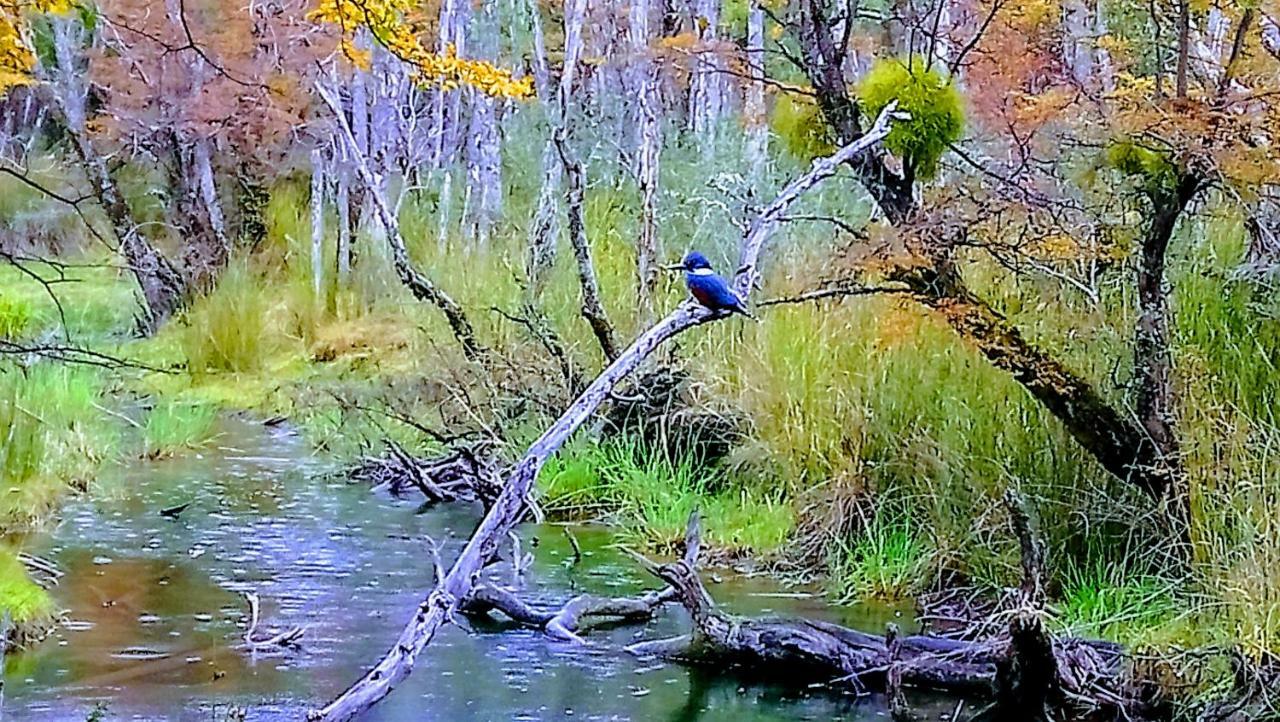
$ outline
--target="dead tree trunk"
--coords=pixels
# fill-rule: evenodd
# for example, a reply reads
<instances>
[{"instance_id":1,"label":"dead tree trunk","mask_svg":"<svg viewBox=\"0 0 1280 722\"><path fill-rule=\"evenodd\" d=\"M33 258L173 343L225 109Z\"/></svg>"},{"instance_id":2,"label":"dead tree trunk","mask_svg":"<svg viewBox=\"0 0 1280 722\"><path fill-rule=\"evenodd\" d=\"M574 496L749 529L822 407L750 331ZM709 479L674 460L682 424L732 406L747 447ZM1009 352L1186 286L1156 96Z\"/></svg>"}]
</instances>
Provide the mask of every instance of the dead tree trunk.
<instances>
[{"instance_id":1,"label":"dead tree trunk","mask_svg":"<svg viewBox=\"0 0 1280 722\"><path fill-rule=\"evenodd\" d=\"M567 193L569 237L577 265L582 297L582 315L591 327L608 362L613 362L618 356L618 347L614 328L604 308L591 254L590 242L586 234L584 216L584 172L581 164L571 153L562 137L556 136L555 142L569 185Z\"/></svg>"},{"instance_id":2,"label":"dead tree trunk","mask_svg":"<svg viewBox=\"0 0 1280 722\"><path fill-rule=\"evenodd\" d=\"M431 303L441 310L468 358L474 360L486 359L489 351L480 343L464 310L450 296L414 267L396 218L381 191L381 183L370 169L366 158L360 152L338 100L318 82L313 86L317 94L330 108L337 120L344 140L355 161L355 168L382 224L392 252L393 265L400 280L418 300Z\"/></svg>"},{"instance_id":3,"label":"dead tree trunk","mask_svg":"<svg viewBox=\"0 0 1280 722\"><path fill-rule=\"evenodd\" d=\"M744 105L744 121L747 129L746 154L753 188L758 186L764 174L764 168L767 161L768 121L765 101L764 36L765 12L760 0L751 0L748 12L748 24L746 53L749 76Z\"/></svg>"},{"instance_id":4,"label":"dead tree trunk","mask_svg":"<svg viewBox=\"0 0 1280 722\"><path fill-rule=\"evenodd\" d=\"M543 150L543 179L533 225L530 229L528 271L531 289L536 293L541 287L554 261L557 236L558 195L562 184L562 166L556 146L555 135L570 124L569 104L582 50L582 29L586 8L586 0L570 0L565 4L564 25L564 61L555 97L546 99L545 107L550 121L551 131Z\"/></svg>"},{"instance_id":5,"label":"dead tree trunk","mask_svg":"<svg viewBox=\"0 0 1280 722\"><path fill-rule=\"evenodd\" d=\"M469 595L482 568L492 559L503 539L525 515L531 490L541 467L635 369L665 341L697 325L722 318L690 299L640 336L592 381L566 411L535 441L508 474L501 494L482 520L456 561L421 603L391 649L364 676L323 708L309 713L309 719L331 722L351 719L385 698L401 680L410 675L417 659L460 602ZM794 201L837 171L840 166L882 140L887 135L894 108L891 103L862 138L841 148L834 156L817 160L809 172L791 182L754 220L741 243L739 271L735 279L735 290L744 298L750 297L760 278L757 264L765 238Z\"/></svg>"},{"instance_id":6,"label":"dead tree trunk","mask_svg":"<svg viewBox=\"0 0 1280 722\"><path fill-rule=\"evenodd\" d=\"M1015 615L1005 635L990 640L970 642L925 635L881 637L832 624L805 619L739 618L719 610L698 575L700 531L696 513L689 521L682 559L658 565L636 555L637 560L672 589L692 620L693 632L688 636L637 643L628 648L632 653L698 664L729 665L769 671L794 681L844 684L862 690L904 683L936 690L994 698L996 720L1048 720L1048 711L1064 707L1125 716L1139 704L1128 694L1121 649L1115 644L1076 639L1055 640L1046 632L1030 599Z\"/></svg>"},{"instance_id":7,"label":"dead tree trunk","mask_svg":"<svg viewBox=\"0 0 1280 722\"><path fill-rule=\"evenodd\" d=\"M639 236L637 240L637 298L642 320L647 321L653 316L653 298L656 291L662 249L657 222L657 206L661 144L661 130L659 122L657 69L649 55L650 4L648 0L633 0L630 16L630 44L633 55L631 73L635 93L634 116L637 129L637 181L641 196L641 220Z\"/></svg>"},{"instance_id":8,"label":"dead tree trunk","mask_svg":"<svg viewBox=\"0 0 1280 722\"><path fill-rule=\"evenodd\" d=\"M111 175L104 160L94 147L87 131L85 109L85 91L79 79L81 75L74 67L71 55L73 44L77 42L76 20L56 17L53 21L56 74L49 99L51 106L58 110L91 187L110 222L119 242L119 251L142 291L144 307L140 320L141 331L152 334L184 304L187 290L183 276L139 232L131 210Z\"/></svg>"},{"instance_id":9,"label":"dead tree trunk","mask_svg":"<svg viewBox=\"0 0 1280 722\"><path fill-rule=\"evenodd\" d=\"M317 304L324 304L324 255L323 251L325 231L324 222L325 170L323 151L319 146L310 151L311 174L309 203L311 231L311 263L313 291L313 298Z\"/></svg>"}]
</instances>

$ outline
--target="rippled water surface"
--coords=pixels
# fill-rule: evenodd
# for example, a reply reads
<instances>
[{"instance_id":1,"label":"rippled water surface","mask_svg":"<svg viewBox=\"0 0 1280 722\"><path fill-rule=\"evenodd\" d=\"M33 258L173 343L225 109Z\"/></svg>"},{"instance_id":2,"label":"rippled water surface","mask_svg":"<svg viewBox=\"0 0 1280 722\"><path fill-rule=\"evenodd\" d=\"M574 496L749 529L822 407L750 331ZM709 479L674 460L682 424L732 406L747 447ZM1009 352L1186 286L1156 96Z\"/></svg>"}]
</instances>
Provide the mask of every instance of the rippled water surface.
<instances>
[{"instance_id":1,"label":"rippled water surface","mask_svg":"<svg viewBox=\"0 0 1280 722\"><path fill-rule=\"evenodd\" d=\"M83 720L99 707L105 720L223 720L237 707L253 720L295 719L346 686L390 644L433 575L429 538L443 542L446 561L456 552L478 519L478 508L455 504L422 511L413 500L395 500L326 476L326 470L288 430L228 419L215 450L113 472L102 495L68 504L60 524L27 543L28 550L53 560L67 573L53 595L69 616L55 636L29 653L9 656L5 674L4 718L15 720ZM593 632L589 648L550 642L538 634L496 623L465 630L450 626L434 642L409 680L367 717L372 720L733 720L867 720L888 718L879 698L779 687L711 670L652 664L620 652L625 643L687 632L687 619L671 608L649 624ZM582 591L624 595L654 584L615 548L607 529L574 528L585 557L575 566L564 529L545 525L521 530L537 559L525 583L530 600L548 607ZM805 594L759 578L729 577L709 588L718 601L732 612L810 615L877 631L895 612L832 608ZM263 633L294 625L307 626L300 649L282 654L255 655L239 647L246 625L245 591L262 598ZM160 516L159 509L193 502L177 521ZM927 705L937 713L951 705L939 700Z\"/></svg>"}]
</instances>

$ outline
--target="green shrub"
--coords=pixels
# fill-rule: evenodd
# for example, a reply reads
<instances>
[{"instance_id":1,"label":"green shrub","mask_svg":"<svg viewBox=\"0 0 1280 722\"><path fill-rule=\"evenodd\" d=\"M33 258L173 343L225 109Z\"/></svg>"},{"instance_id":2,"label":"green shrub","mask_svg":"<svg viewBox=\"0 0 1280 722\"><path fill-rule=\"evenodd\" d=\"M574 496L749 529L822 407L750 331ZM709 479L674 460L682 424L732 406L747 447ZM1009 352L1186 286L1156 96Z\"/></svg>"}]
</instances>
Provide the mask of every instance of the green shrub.
<instances>
[{"instance_id":1,"label":"green shrub","mask_svg":"<svg viewBox=\"0 0 1280 722\"><path fill-rule=\"evenodd\" d=\"M1167 153L1146 147L1129 140L1112 142L1106 150L1106 162L1112 168L1134 179L1147 194L1156 198L1170 195L1175 192L1179 175L1177 167Z\"/></svg>"},{"instance_id":2,"label":"green shrub","mask_svg":"<svg viewBox=\"0 0 1280 722\"><path fill-rule=\"evenodd\" d=\"M771 114L771 124L773 133L782 140L785 147L794 157L807 160L831 154L836 148L833 136L813 97L796 93L779 93Z\"/></svg>"},{"instance_id":3,"label":"green shrub","mask_svg":"<svg viewBox=\"0 0 1280 722\"><path fill-rule=\"evenodd\" d=\"M909 59L883 59L874 64L858 85L858 97L868 118L875 118L890 101L898 100L898 110L910 113L910 120L896 123L885 141L885 146L912 166L918 177L926 180L935 176L939 161L950 145L960 139L964 128L964 114L962 100L954 85L940 71L927 69L924 59L916 57Z\"/></svg>"}]
</instances>

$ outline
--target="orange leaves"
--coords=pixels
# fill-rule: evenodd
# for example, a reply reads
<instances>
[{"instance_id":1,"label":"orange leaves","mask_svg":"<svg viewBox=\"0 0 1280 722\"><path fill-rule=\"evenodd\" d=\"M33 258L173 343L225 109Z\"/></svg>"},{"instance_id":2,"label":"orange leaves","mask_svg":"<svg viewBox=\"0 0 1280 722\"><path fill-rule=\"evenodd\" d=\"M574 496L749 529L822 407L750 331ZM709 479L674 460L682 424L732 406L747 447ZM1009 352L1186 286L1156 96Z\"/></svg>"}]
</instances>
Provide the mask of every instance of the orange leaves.
<instances>
[{"instance_id":1,"label":"orange leaves","mask_svg":"<svg viewBox=\"0 0 1280 722\"><path fill-rule=\"evenodd\" d=\"M493 97L516 99L528 99L534 94L532 77L515 78L511 72L486 61L458 57L455 47L449 45L444 53L433 53L423 47L412 24L408 19L416 4L411 0L322 0L308 17L314 21L338 26L342 34L341 49L345 57L356 67L367 70L371 61L370 52L356 46L355 35L364 28L392 54L415 69L419 82L436 85L446 88L470 87Z\"/></svg>"}]
</instances>

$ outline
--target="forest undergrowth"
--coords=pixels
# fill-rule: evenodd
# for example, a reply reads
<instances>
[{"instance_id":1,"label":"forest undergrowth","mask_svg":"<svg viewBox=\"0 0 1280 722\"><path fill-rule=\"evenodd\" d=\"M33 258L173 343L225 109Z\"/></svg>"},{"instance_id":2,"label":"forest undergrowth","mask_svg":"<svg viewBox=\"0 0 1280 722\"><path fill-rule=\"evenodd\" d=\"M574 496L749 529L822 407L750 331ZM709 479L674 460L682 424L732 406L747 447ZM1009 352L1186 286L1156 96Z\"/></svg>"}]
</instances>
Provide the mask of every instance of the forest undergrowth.
<instances>
[{"instance_id":1,"label":"forest undergrowth","mask_svg":"<svg viewBox=\"0 0 1280 722\"><path fill-rule=\"evenodd\" d=\"M1185 401L1180 413L1192 502L1192 560L1183 566L1166 561L1154 504L1100 468L1047 411L928 312L907 299L884 296L760 308L761 324L733 321L699 328L662 360L687 376L679 397L697 413L726 418L737 431L729 452L711 461L595 426L549 463L539 479L542 505L555 519L601 519L616 524L628 544L663 552L680 538L689 512L701 509L710 540L726 560L749 559L793 576L819 579L833 600L903 599L963 584L993 595L1019 579L1019 557L999 499L1012 487L1031 503L1048 548L1053 622L1059 630L1154 650L1237 643L1254 656L1280 651L1280 428L1275 413L1280 380L1280 320L1274 294L1234 275L1245 241L1239 218L1211 214L1183 226L1171 270L1175 308L1175 359ZM134 338L131 281L87 240L62 256L61 312L43 288L9 266L0 266L0 336L10 339L72 339L151 368L118 373L37 363L0 373L0 427L5 429L0 527L16 532L52 517L66 494L90 491L102 466L177 456L211 442L216 414L246 411L288 417L318 453L342 462L379 451L387 440L424 455L442 449L418 424L448 434L498 430L513 456L600 366L603 358L579 312L578 284L566 249L533 306L519 272L528 229L511 221L483 249L456 235L439 239L436 215L459 200L414 195L400 214L413 258L473 313L481 339L496 351L499 381L480 383L482 370L464 358L437 312L416 302L397 284L375 229L366 229L349 285L312 291L306 178L284 178L271 189L265 241L234 260L217 285L152 339ZM1119 283L1092 300L1054 283L1011 278L974 257L965 276L1035 343L1053 351L1117 400L1125 394L1134 301ZM638 198L631 183L599 180L588 188L585 211L607 310L624 340L640 330L631 247ZM728 204L672 203L664 220L670 261L689 248L702 248L726 269L734 242ZM767 268L764 297L782 297L817 286L808 259L829 249L829 234L820 225L796 223L774 241L785 248ZM669 149L662 183L672 198L716 195L695 157ZM508 156L507 218L527 218L537 188L518 185L537 158ZM33 214L42 201L6 184L10 214ZM816 209L847 204L851 185L841 182L814 200ZM659 308L671 308L685 293L675 274L661 282ZM554 333L567 350L569 374L538 335ZM731 158L712 180L734 183ZM44 608L38 599L23 602L33 615Z\"/></svg>"}]
</instances>

